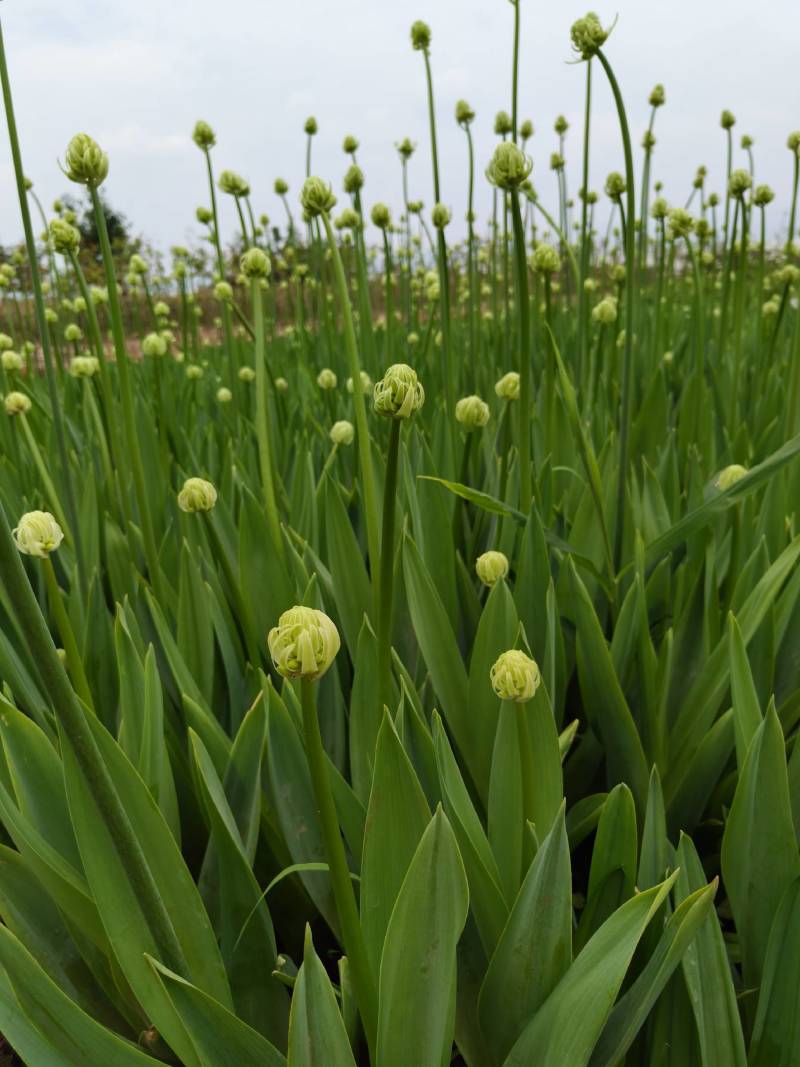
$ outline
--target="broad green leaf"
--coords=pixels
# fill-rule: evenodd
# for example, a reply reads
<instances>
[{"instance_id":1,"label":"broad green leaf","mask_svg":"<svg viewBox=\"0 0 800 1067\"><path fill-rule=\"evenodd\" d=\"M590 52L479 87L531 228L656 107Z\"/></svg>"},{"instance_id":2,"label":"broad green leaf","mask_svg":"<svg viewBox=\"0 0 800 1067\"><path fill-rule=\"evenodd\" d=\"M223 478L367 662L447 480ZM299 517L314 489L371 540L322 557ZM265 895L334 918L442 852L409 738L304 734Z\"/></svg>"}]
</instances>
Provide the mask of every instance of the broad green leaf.
<instances>
[{"instance_id":1,"label":"broad green leaf","mask_svg":"<svg viewBox=\"0 0 800 1067\"><path fill-rule=\"evenodd\" d=\"M310 930L307 926L306 931L303 963L298 973L292 999L289 1028L289 1063L294 1067L356 1067L343 1020L329 979L314 949Z\"/></svg>"},{"instance_id":2,"label":"broad green leaf","mask_svg":"<svg viewBox=\"0 0 800 1067\"><path fill-rule=\"evenodd\" d=\"M748 1061L749 1067L790 1067L800 1061L800 962L800 879L796 879L787 888L775 915L769 938Z\"/></svg>"}]
</instances>

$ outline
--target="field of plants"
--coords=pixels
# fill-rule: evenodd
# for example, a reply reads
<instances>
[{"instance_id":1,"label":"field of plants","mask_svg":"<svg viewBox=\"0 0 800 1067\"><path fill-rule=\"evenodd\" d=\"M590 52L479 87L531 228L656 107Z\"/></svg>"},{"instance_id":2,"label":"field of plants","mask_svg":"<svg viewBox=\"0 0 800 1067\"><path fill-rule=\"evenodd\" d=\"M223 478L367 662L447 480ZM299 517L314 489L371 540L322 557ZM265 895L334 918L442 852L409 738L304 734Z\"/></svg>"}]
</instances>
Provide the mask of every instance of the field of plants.
<instances>
[{"instance_id":1,"label":"field of plants","mask_svg":"<svg viewBox=\"0 0 800 1067\"><path fill-rule=\"evenodd\" d=\"M653 87L645 136L632 132L612 64L625 35L590 13L564 32L564 54L586 86L580 174L565 173L566 119L537 134L517 103L521 0L497 15L508 20L510 98L490 144L473 143L474 110L461 100L454 116L437 113L431 28L415 21L408 45L419 53L419 93L427 102L433 174L422 173L409 138L395 145L405 210L394 216L359 168L357 137L346 137L340 175L314 175L315 118L298 141L308 177L299 191L271 175L254 184L222 166L214 129L199 120L186 143L209 182L195 249L172 248L169 263L125 235L103 196L112 158L85 132L60 147L66 197L46 212L24 170L1 35L0 74L25 241L0 261L0 970L0 1061L32 1067L356 1067L797 1067L800 1063L800 303L796 208L800 133L787 133L790 205L755 180L754 143L724 110L708 150L725 160L725 184L713 191L701 166L670 205L652 171L664 87ZM603 178L591 166L592 85L614 94L622 169ZM469 166L437 156L436 128L447 121L462 127ZM468 190L470 210L462 228L439 191L441 174ZM273 188L285 210L277 221L255 213L253 201ZM533 183L549 167L558 176L558 201L543 203ZM240 221L233 244L220 240L222 210ZM487 220L472 207L488 181L494 210Z\"/></svg>"}]
</instances>

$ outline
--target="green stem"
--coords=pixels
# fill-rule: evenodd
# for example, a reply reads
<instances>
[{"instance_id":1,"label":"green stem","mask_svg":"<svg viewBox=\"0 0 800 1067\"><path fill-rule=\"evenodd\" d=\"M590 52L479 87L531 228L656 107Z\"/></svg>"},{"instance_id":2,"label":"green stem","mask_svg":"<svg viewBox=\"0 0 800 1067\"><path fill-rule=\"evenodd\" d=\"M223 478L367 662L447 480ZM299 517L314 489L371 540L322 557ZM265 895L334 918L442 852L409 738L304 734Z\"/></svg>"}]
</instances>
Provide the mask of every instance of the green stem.
<instances>
[{"instance_id":1,"label":"green stem","mask_svg":"<svg viewBox=\"0 0 800 1067\"><path fill-rule=\"evenodd\" d=\"M25 413L20 413L17 417L19 418L28 447L44 487L45 493L56 518L63 529L66 536L74 548L75 542L74 531L63 510L58 493L51 478Z\"/></svg>"},{"instance_id":2,"label":"green stem","mask_svg":"<svg viewBox=\"0 0 800 1067\"><path fill-rule=\"evenodd\" d=\"M520 508L526 515L531 507L532 493L531 454L531 364L527 264L518 189L513 189L511 193L514 242L517 278L517 297L519 328L519 362L520 384L519 437L518 445L520 460Z\"/></svg>"},{"instance_id":3,"label":"green stem","mask_svg":"<svg viewBox=\"0 0 800 1067\"><path fill-rule=\"evenodd\" d=\"M263 311L262 306L260 279L254 278L251 284L251 293L255 326L256 400L256 429L261 477L267 521L275 550L282 562L286 563L286 554L281 529L274 484L270 437L267 415L267 376Z\"/></svg>"},{"instance_id":4,"label":"green stem","mask_svg":"<svg viewBox=\"0 0 800 1067\"><path fill-rule=\"evenodd\" d=\"M301 699L306 751L314 794L329 866L331 884L341 928L343 946L351 967L354 989L372 1063L376 1049L378 1008L376 983L367 954L349 868L340 831L318 720L313 681L304 677L301 681Z\"/></svg>"},{"instance_id":5,"label":"green stem","mask_svg":"<svg viewBox=\"0 0 800 1067\"><path fill-rule=\"evenodd\" d=\"M75 636L65 608L52 562L47 555L43 560L43 566L50 608L63 645L69 670L77 693L90 710L95 711L92 695L85 672Z\"/></svg>"},{"instance_id":6,"label":"green stem","mask_svg":"<svg viewBox=\"0 0 800 1067\"><path fill-rule=\"evenodd\" d=\"M400 432L402 421L394 418L391 422L384 488L382 534L380 566L380 602L378 618L378 660L379 698L386 706L391 706L391 650L393 598L394 554L394 538Z\"/></svg>"}]
</instances>

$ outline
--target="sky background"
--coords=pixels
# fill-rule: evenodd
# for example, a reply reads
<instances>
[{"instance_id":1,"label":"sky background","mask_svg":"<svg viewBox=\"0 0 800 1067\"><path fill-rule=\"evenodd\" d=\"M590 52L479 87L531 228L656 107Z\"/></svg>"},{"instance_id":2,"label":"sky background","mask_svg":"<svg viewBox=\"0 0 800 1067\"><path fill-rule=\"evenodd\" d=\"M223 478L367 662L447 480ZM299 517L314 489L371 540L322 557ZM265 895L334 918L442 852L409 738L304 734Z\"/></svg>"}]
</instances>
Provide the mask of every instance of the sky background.
<instances>
[{"instance_id":1,"label":"sky background","mask_svg":"<svg viewBox=\"0 0 800 1067\"><path fill-rule=\"evenodd\" d=\"M466 206L466 139L453 117L455 101L464 97L478 114L473 127L478 175L476 203L483 224L492 198L482 173L495 144L493 121L497 109L509 109L513 8L506 0L416 0L411 6L386 0L224 0L5 0L0 8L25 168L48 212L54 197L73 191L56 164L72 134L82 130L92 135L110 155L110 173L104 188L112 204L129 218L135 231L163 247L199 238L194 208L209 201L203 159L189 137L196 118L206 119L217 132L214 167L235 169L251 182L254 209L283 224L284 213L272 190L276 176L287 179L293 206L304 175L304 120L313 113L319 123L311 169L332 183L338 196L348 161L340 148L345 133L359 137L366 206L383 199L399 214L402 195L396 143L406 135L419 144L410 166L410 198L433 204L423 59L410 47L409 26L415 17L430 23L443 197L461 230ZM683 205L699 163L709 168L707 189L722 191L725 155L719 112L728 107L737 116L735 165L745 165L738 141L745 132L754 138L756 180L770 182L778 195L768 215L770 234L787 224L792 168L786 135L800 125L800 19L795 2L772 0L755 7L740 0L617 1L616 6L598 10L604 23L619 19L605 50L622 88L634 139L637 174L641 165L640 141L649 117L648 94L656 81L665 84L668 105L657 113L653 174L672 203ZM557 188L548 161L558 146L552 122L562 112L570 123L566 153L570 194L579 187L584 66L572 63L569 28L585 4L521 2L520 117L533 119L534 182L544 203L554 208ZM607 172L624 167L614 102L598 64L594 74L590 187L600 192ZM0 244L17 241L21 230L4 123L0 132ZM222 236L232 236L236 221L232 200L222 197Z\"/></svg>"}]
</instances>

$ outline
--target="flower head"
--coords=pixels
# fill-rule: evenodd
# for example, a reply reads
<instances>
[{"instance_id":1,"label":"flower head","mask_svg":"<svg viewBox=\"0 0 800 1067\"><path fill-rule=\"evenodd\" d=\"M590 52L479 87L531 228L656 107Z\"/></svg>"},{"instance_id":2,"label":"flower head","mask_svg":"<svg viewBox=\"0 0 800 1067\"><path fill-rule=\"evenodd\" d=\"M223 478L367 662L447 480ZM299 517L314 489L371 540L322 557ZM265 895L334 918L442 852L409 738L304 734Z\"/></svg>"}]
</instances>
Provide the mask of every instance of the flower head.
<instances>
[{"instance_id":1,"label":"flower head","mask_svg":"<svg viewBox=\"0 0 800 1067\"><path fill-rule=\"evenodd\" d=\"M559 272L561 265L560 258L557 249L551 245L545 242L539 242L534 250L531 259L531 266L536 273L543 274L553 274Z\"/></svg>"},{"instance_id":2,"label":"flower head","mask_svg":"<svg viewBox=\"0 0 800 1067\"><path fill-rule=\"evenodd\" d=\"M508 190L516 188L530 176L533 165L531 158L526 156L512 141L503 141L496 148L491 161L486 169L486 176L490 183L500 188Z\"/></svg>"},{"instance_id":3,"label":"flower head","mask_svg":"<svg viewBox=\"0 0 800 1067\"><path fill-rule=\"evenodd\" d=\"M424 389L419 381L415 370L406 364L399 363L390 366L386 371L383 378L375 384L373 404L376 413L396 419L406 419L423 406L425 398Z\"/></svg>"},{"instance_id":4,"label":"flower head","mask_svg":"<svg viewBox=\"0 0 800 1067\"><path fill-rule=\"evenodd\" d=\"M4 403L4 408L7 415L12 416L20 414L26 414L31 408L31 401L26 394L16 391L12 391L5 396Z\"/></svg>"},{"instance_id":5,"label":"flower head","mask_svg":"<svg viewBox=\"0 0 800 1067\"><path fill-rule=\"evenodd\" d=\"M490 673L490 680L496 695L504 700L524 703L532 699L541 682L541 674L536 662L520 650L510 650L501 654L492 667Z\"/></svg>"},{"instance_id":6,"label":"flower head","mask_svg":"<svg viewBox=\"0 0 800 1067\"><path fill-rule=\"evenodd\" d=\"M346 420L341 420L334 423L329 433L330 439L335 445L347 445L351 444L354 438L354 427L352 423Z\"/></svg>"},{"instance_id":7,"label":"flower head","mask_svg":"<svg viewBox=\"0 0 800 1067\"><path fill-rule=\"evenodd\" d=\"M64 537L64 533L52 514L44 511L32 511L22 515L17 526L12 532L17 548L24 554L44 558L59 547Z\"/></svg>"},{"instance_id":8,"label":"flower head","mask_svg":"<svg viewBox=\"0 0 800 1067\"><path fill-rule=\"evenodd\" d=\"M657 108L663 106L665 103L665 90L663 84L659 83L654 86L654 87L649 96L649 102L652 107Z\"/></svg>"},{"instance_id":9,"label":"flower head","mask_svg":"<svg viewBox=\"0 0 800 1067\"><path fill-rule=\"evenodd\" d=\"M317 377L317 383L322 390L332 390L337 387L338 381L336 374L329 368L323 368L319 373Z\"/></svg>"},{"instance_id":10,"label":"flower head","mask_svg":"<svg viewBox=\"0 0 800 1067\"><path fill-rule=\"evenodd\" d=\"M252 247L246 251L240 260L240 270L249 280L267 278L271 271L271 264L268 254L261 249L256 247Z\"/></svg>"},{"instance_id":11,"label":"flower head","mask_svg":"<svg viewBox=\"0 0 800 1067\"><path fill-rule=\"evenodd\" d=\"M109 165L108 157L94 140L85 133L79 133L72 138L67 147L65 160L67 177L74 182L96 188L104 181L108 173Z\"/></svg>"},{"instance_id":12,"label":"flower head","mask_svg":"<svg viewBox=\"0 0 800 1067\"><path fill-rule=\"evenodd\" d=\"M477 395L469 395L458 400L455 407L455 418L468 432L484 427L488 422L490 415L489 407L483 399Z\"/></svg>"},{"instance_id":13,"label":"flower head","mask_svg":"<svg viewBox=\"0 0 800 1067\"><path fill-rule=\"evenodd\" d=\"M382 230L388 229L391 224L391 214L388 206L382 202L378 202L373 207L371 211L371 220L375 226Z\"/></svg>"},{"instance_id":14,"label":"flower head","mask_svg":"<svg viewBox=\"0 0 800 1067\"><path fill-rule=\"evenodd\" d=\"M211 482L199 477L191 477L186 480L177 497L178 505L182 511L189 513L210 511L214 506L217 500L217 491Z\"/></svg>"},{"instance_id":15,"label":"flower head","mask_svg":"<svg viewBox=\"0 0 800 1067\"><path fill-rule=\"evenodd\" d=\"M728 190L731 197L741 199L750 188L752 184L752 178L749 172L741 167L732 171L729 179Z\"/></svg>"},{"instance_id":16,"label":"flower head","mask_svg":"<svg viewBox=\"0 0 800 1067\"><path fill-rule=\"evenodd\" d=\"M218 184L221 191L229 195L237 197L247 197L250 192L250 187L248 182L241 176L237 173L230 170L223 170L220 175Z\"/></svg>"},{"instance_id":17,"label":"flower head","mask_svg":"<svg viewBox=\"0 0 800 1067\"><path fill-rule=\"evenodd\" d=\"M434 204L431 214L432 222L435 228L442 230L450 223L452 216L451 210L441 203Z\"/></svg>"},{"instance_id":18,"label":"flower head","mask_svg":"<svg viewBox=\"0 0 800 1067\"><path fill-rule=\"evenodd\" d=\"M193 128L192 138L195 144L203 150L207 150L214 146L216 142L215 134L209 124L202 120L198 120Z\"/></svg>"},{"instance_id":19,"label":"flower head","mask_svg":"<svg viewBox=\"0 0 800 1067\"><path fill-rule=\"evenodd\" d=\"M79 378L91 378L99 371L99 361L97 357L84 355L74 357L70 363L69 372L72 377Z\"/></svg>"},{"instance_id":20,"label":"flower head","mask_svg":"<svg viewBox=\"0 0 800 1067\"><path fill-rule=\"evenodd\" d=\"M313 116L309 116L304 123L304 132L309 136L313 136L317 134L318 130L318 124L316 118Z\"/></svg>"},{"instance_id":21,"label":"flower head","mask_svg":"<svg viewBox=\"0 0 800 1067\"><path fill-rule=\"evenodd\" d=\"M142 352L144 356L154 358L159 358L166 355L168 348L168 344L165 338L159 333L154 332L145 336L142 342Z\"/></svg>"},{"instance_id":22,"label":"flower head","mask_svg":"<svg viewBox=\"0 0 800 1067\"><path fill-rule=\"evenodd\" d=\"M583 59L587 60L593 57L606 40L610 31L603 29L598 16L595 12L590 12L585 16L575 21L571 28L570 34L574 50L580 54Z\"/></svg>"},{"instance_id":23,"label":"flower head","mask_svg":"<svg viewBox=\"0 0 800 1067\"><path fill-rule=\"evenodd\" d=\"M506 577L509 571L509 562L504 553L494 550L490 550L479 556L476 561L476 573L481 582L488 587L492 587L500 580Z\"/></svg>"},{"instance_id":24,"label":"flower head","mask_svg":"<svg viewBox=\"0 0 800 1067\"><path fill-rule=\"evenodd\" d=\"M12 349L5 349L0 355L0 364L3 370L9 372L15 372L21 370L23 363L22 355Z\"/></svg>"},{"instance_id":25,"label":"flower head","mask_svg":"<svg viewBox=\"0 0 800 1067\"><path fill-rule=\"evenodd\" d=\"M429 26L421 20L417 20L412 24L410 33L413 50L428 51L431 41L431 31Z\"/></svg>"},{"instance_id":26,"label":"flower head","mask_svg":"<svg viewBox=\"0 0 800 1067\"><path fill-rule=\"evenodd\" d=\"M475 117L475 112L465 100L461 99L457 101L455 108L455 116L458 124L465 127L471 124Z\"/></svg>"},{"instance_id":27,"label":"flower head","mask_svg":"<svg viewBox=\"0 0 800 1067\"><path fill-rule=\"evenodd\" d=\"M340 638L335 625L327 615L317 609L301 606L296 606L282 613L276 626L270 630L267 641L270 654L276 669L283 677L316 680L328 670L340 648Z\"/></svg>"},{"instance_id":28,"label":"flower head","mask_svg":"<svg viewBox=\"0 0 800 1067\"><path fill-rule=\"evenodd\" d=\"M325 183L321 178L312 176L306 179L302 188L300 196L301 205L306 214L311 217L316 217L324 213L329 213L336 204L336 198L332 191L331 186Z\"/></svg>"},{"instance_id":29,"label":"flower head","mask_svg":"<svg viewBox=\"0 0 800 1067\"><path fill-rule=\"evenodd\" d=\"M505 400L516 400L519 398L520 386L520 376L518 372L514 371L509 371L498 380L495 385L495 392L498 397Z\"/></svg>"},{"instance_id":30,"label":"flower head","mask_svg":"<svg viewBox=\"0 0 800 1067\"><path fill-rule=\"evenodd\" d=\"M68 255L78 250L80 246L80 233L77 228L61 218L54 218L49 225L49 235L55 251L63 255Z\"/></svg>"}]
</instances>

